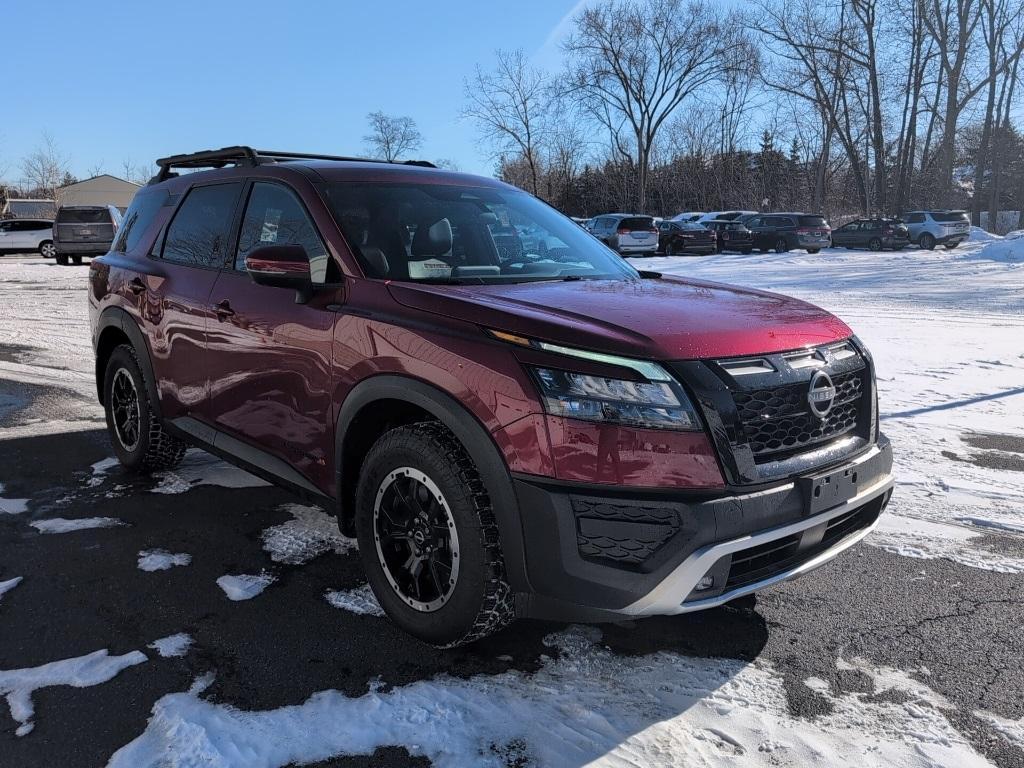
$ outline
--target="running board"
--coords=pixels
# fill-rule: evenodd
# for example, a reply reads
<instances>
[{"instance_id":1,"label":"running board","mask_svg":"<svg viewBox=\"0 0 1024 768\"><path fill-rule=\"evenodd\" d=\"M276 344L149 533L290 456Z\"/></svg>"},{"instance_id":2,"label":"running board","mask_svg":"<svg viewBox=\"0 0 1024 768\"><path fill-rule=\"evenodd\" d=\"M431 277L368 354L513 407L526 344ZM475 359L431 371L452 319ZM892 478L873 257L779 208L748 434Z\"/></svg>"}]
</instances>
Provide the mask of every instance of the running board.
<instances>
[{"instance_id":1,"label":"running board","mask_svg":"<svg viewBox=\"0 0 1024 768\"><path fill-rule=\"evenodd\" d=\"M180 417L172 420L167 425L180 434L189 442L276 485L285 485L300 492L322 498L326 498L324 493L318 489L304 476L283 460L219 430L192 417Z\"/></svg>"}]
</instances>

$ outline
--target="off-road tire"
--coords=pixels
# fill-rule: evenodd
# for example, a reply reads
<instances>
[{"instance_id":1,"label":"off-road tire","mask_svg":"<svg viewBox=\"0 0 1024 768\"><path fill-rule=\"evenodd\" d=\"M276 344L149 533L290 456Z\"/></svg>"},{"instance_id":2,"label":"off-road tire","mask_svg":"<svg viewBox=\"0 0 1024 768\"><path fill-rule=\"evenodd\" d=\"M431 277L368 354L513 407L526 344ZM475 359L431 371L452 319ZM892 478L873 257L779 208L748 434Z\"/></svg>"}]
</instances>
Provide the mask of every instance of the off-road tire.
<instances>
[{"instance_id":1,"label":"off-road tire","mask_svg":"<svg viewBox=\"0 0 1024 768\"><path fill-rule=\"evenodd\" d=\"M926 250L930 250L934 249L936 242L934 236L928 233L924 233L919 240L919 247Z\"/></svg>"},{"instance_id":2,"label":"off-road tire","mask_svg":"<svg viewBox=\"0 0 1024 768\"><path fill-rule=\"evenodd\" d=\"M57 253L55 257L56 263L61 266L67 266L69 263L69 259L67 254Z\"/></svg>"},{"instance_id":3,"label":"off-road tire","mask_svg":"<svg viewBox=\"0 0 1024 768\"><path fill-rule=\"evenodd\" d=\"M452 647L473 642L498 631L514 619L513 593L506 580L500 538L488 491L465 447L442 425L435 422L422 422L392 429L380 437L367 454L362 466L356 492L355 522L360 553L371 588L388 616L408 634L437 647ZM401 467L411 467L426 474L442 493L454 520L459 544L459 573L453 592L445 605L431 612L418 611L406 604L387 579L376 549L373 513L376 494L389 473Z\"/></svg>"},{"instance_id":4,"label":"off-road tire","mask_svg":"<svg viewBox=\"0 0 1024 768\"><path fill-rule=\"evenodd\" d=\"M107 426L114 452L121 464L131 471L142 473L173 468L181 461L188 447L185 443L167 433L154 412L150 402L146 381L134 349L131 345L123 344L114 349L108 360L104 377L104 401ZM115 374L122 369L126 371L134 384L139 403L139 440L133 449L126 448L116 432L111 404L111 392Z\"/></svg>"}]
</instances>

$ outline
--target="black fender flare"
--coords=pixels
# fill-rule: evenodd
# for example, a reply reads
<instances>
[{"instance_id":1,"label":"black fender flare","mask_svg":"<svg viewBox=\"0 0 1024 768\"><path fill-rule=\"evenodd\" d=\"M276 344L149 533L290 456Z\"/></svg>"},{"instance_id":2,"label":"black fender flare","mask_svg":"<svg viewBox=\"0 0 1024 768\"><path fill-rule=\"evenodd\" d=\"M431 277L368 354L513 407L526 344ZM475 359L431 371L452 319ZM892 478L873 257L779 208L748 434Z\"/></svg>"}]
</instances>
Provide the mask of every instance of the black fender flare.
<instances>
[{"instance_id":1,"label":"black fender flare","mask_svg":"<svg viewBox=\"0 0 1024 768\"><path fill-rule=\"evenodd\" d=\"M345 513L344 500L351 497L348 490L342 486L343 480L342 468L348 458L344 454L345 439L350 425L363 408L378 400L397 400L407 402L429 413L450 430L470 454L489 492L500 536L508 581L514 592L529 591L526 569L522 527L517 499L508 466L489 432L479 420L452 396L421 380L401 375L381 374L364 380L351 389L340 408L335 435L335 455L336 491L339 517Z\"/></svg>"},{"instance_id":2,"label":"black fender flare","mask_svg":"<svg viewBox=\"0 0 1024 768\"><path fill-rule=\"evenodd\" d=\"M128 312L119 307L109 307L100 314L94 337L94 352L97 352L95 367L98 398L102 404L103 396L102 390L105 371L100 370L100 363L98 346L105 330L111 327L119 329L129 340L135 350L139 364L142 369L151 406L156 416L160 417L160 403L148 341L135 320Z\"/></svg>"}]
</instances>

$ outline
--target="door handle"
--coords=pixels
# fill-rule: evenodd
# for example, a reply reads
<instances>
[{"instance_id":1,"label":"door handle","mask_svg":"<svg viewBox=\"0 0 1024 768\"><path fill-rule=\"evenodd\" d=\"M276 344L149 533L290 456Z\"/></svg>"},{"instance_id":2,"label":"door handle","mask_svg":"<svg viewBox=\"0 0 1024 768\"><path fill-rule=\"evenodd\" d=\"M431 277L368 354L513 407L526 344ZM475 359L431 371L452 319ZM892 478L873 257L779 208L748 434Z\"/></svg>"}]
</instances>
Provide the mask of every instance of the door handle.
<instances>
[{"instance_id":1,"label":"door handle","mask_svg":"<svg viewBox=\"0 0 1024 768\"><path fill-rule=\"evenodd\" d=\"M136 295L143 293L147 289L145 283L139 278L137 277L129 282L127 286L130 292Z\"/></svg>"},{"instance_id":2,"label":"door handle","mask_svg":"<svg viewBox=\"0 0 1024 768\"><path fill-rule=\"evenodd\" d=\"M224 321L226 319L235 315L235 313L231 306L229 301L225 299L217 304L213 308L215 313L220 321Z\"/></svg>"}]
</instances>

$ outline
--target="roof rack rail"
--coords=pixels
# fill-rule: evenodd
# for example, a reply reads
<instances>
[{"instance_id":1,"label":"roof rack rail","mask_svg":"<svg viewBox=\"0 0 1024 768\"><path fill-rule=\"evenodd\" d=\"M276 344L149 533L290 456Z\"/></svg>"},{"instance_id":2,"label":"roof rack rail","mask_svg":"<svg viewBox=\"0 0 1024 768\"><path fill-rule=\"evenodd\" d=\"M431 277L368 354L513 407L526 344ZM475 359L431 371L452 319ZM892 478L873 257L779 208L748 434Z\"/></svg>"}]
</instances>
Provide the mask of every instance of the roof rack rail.
<instances>
[{"instance_id":1,"label":"roof rack rail","mask_svg":"<svg viewBox=\"0 0 1024 768\"><path fill-rule=\"evenodd\" d=\"M369 162L399 164L435 168L434 164L424 160L391 161L350 156L342 156L322 154L258 150L242 145L170 156L158 159L156 163L161 170L150 180L149 184L156 184L178 175L173 168L221 168L229 165L253 167L264 164L295 160L324 160Z\"/></svg>"}]
</instances>

